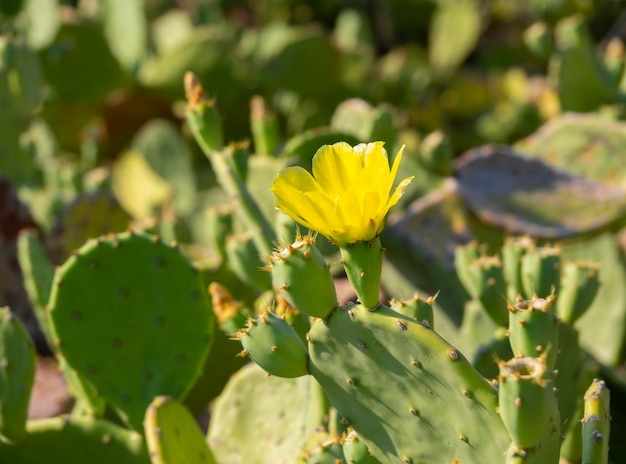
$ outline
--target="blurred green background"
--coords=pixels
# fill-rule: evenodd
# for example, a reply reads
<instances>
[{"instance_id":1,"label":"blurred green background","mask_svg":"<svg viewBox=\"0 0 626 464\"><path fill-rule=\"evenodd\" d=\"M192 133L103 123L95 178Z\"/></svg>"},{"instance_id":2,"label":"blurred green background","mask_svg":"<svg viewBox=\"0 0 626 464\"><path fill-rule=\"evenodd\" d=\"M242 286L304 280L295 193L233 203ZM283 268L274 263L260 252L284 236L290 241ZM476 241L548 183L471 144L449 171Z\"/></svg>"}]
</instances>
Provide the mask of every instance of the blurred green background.
<instances>
[{"instance_id":1,"label":"blurred green background","mask_svg":"<svg viewBox=\"0 0 626 464\"><path fill-rule=\"evenodd\" d=\"M603 120L618 123L625 115L624 42L626 23L625 2L610 0L331 0L309 1L283 0L249 1L225 0L1 0L0 13L0 236L5 244L0 250L0 267L5 275L0 302L28 315L28 304L15 257L15 240L20 229L33 226L42 236L54 264L59 264L89 237L134 227L161 234L166 239L192 245L189 252L197 261L217 262L215 218L229 214L214 209L227 201L210 166L185 125L184 74L194 71L219 112L224 142L247 159L247 184L269 218L275 213L268 189L274 174L286 164L307 164L322 143L384 140L390 154L406 144L402 176L416 176L399 208L440 187L452 170L451 160L467 150L489 143L515 143L552 121L564 130L544 139L531 138L521 145L526 151L572 173L619 185L622 164L613 152L622 145L623 126L605 126ZM588 113L580 129L563 115L570 112ZM432 249L450 247L449 237L442 234ZM598 156L578 156L590 145Z\"/></svg>"}]
</instances>

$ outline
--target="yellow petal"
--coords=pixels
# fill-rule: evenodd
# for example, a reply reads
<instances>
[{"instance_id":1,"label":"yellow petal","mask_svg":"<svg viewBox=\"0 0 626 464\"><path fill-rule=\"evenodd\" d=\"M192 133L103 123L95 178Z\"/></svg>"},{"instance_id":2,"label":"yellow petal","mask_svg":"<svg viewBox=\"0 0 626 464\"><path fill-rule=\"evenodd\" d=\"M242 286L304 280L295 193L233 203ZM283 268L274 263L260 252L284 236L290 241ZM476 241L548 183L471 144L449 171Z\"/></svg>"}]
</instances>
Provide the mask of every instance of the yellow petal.
<instances>
[{"instance_id":1,"label":"yellow petal","mask_svg":"<svg viewBox=\"0 0 626 464\"><path fill-rule=\"evenodd\" d=\"M394 192L389 199L383 213L386 215L390 208L394 206L404 194L406 188L414 177L412 176L402 180L396 188Z\"/></svg>"},{"instance_id":2,"label":"yellow petal","mask_svg":"<svg viewBox=\"0 0 626 464\"><path fill-rule=\"evenodd\" d=\"M402 157L405 146L404 144L400 149L396 155L391 171L390 176L390 183L388 188L388 192L390 192L398 172Z\"/></svg>"},{"instance_id":3,"label":"yellow petal","mask_svg":"<svg viewBox=\"0 0 626 464\"><path fill-rule=\"evenodd\" d=\"M384 142L372 142L374 143L360 144L353 149L363 157L363 165L365 169L375 167L385 173L385 178L389 173L389 164L387 152L384 148Z\"/></svg>"},{"instance_id":4,"label":"yellow petal","mask_svg":"<svg viewBox=\"0 0 626 464\"><path fill-rule=\"evenodd\" d=\"M320 228L326 228L327 222L337 224L337 219L334 213L335 205L326 197L317 183L308 171L300 167L289 167L280 172L275 178L271 190L276 195L276 207L302 225L314 230L320 231Z\"/></svg>"},{"instance_id":5,"label":"yellow petal","mask_svg":"<svg viewBox=\"0 0 626 464\"><path fill-rule=\"evenodd\" d=\"M382 198L377 191L369 190L362 195L361 200L363 207L363 225L369 227L369 223L372 221L378 222L380 213L384 206L387 200L386 196Z\"/></svg>"},{"instance_id":6,"label":"yellow petal","mask_svg":"<svg viewBox=\"0 0 626 464\"><path fill-rule=\"evenodd\" d=\"M298 166L292 166L284 169L275 176L271 189L271 192L279 195L282 189L288 186L303 192L312 191L322 192L322 190L316 181L306 169Z\"/></svg>"},{"instance_id":7,"label":"yellow petal","mask_svg":"<svg viewBox=\"0 0 626 464\"><path fill-rule=\"evenodd\" d=\"M361 170L361 161L359 155L355 153L351 146L343 141L335 144L322 146L316 153L313 158L312 165L313 175L321 188L330 199L333 199L348 189Z\"/></svg>"},{"instance_id":8,"label":"yellow petal","mask_svg":"<svg viewBox=\"0 0 626 464\"><path fill-rule=\"evenodd\" d=\"M336 203L337 205L337 214L342 223L347 226L358 226L360 225L363 212L362 209L362 205L356 195L354 190L350 189L339 196Z\"/></svg>"}]
</instances>

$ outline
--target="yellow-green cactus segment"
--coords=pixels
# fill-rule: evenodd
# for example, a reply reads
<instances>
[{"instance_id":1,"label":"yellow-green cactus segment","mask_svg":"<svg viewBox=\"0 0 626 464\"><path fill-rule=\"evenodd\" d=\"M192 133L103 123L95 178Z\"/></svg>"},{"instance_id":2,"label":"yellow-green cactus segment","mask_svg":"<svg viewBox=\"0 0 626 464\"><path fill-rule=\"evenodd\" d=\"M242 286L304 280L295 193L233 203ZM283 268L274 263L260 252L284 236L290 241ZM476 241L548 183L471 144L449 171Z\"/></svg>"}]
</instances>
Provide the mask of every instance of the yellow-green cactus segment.
<instances>
[{"instance_id":1,"label":"yellow-green cactus segment","mask_svg":"<svg viewBox=\"0 0 626 464\"><path fill-rule=\"evenodd\" d=\"M366 242L359 242L346 245L340 247L342 262L347 276L355 291L360 303L369 309L375 309L379 303L379 291L381 276L383 256L383 249L381 245L380 239L378 237Z\"/></svg>"},{"instance_id":2,"label":"yellow-green cactus segment","mask_svg":"<svg viewBox=\"0 0 626 464\"><path fill-rule=\"evenodd\" d=\"M534 297L528 300L519 300L514 304L509 304L509 339L514 355L518 357L537 357L545 354L548 368L554 368L558 349L558 337L557 320L553 303L556 296L552 294L545 298Z\"/></svg>"},{"instance_id":3,"label":"yellow-green cactus segment","mask_svg":"<svg viewBox=\"0 0 626 464\"><path fill-rule=\"evenodd\" d=\"M337 306L337 298L332 276L321 253L315 245L314 237L308 236L306 237L298 237L296 241L272 254L269 267L271 271L274 284L277 290L293 307L313 317L324 318Z\"/></svg>"},{"instance_id":4,"label":"yellow-green cactus segment","mask_svg":"<svg viewBox=\"0 0 626 464\"><path fill-rule=\"evenodd\" d=\"M609 391L605 384L602 380L595 379L586 392L584 398L584 416L582 420L583 428L583 449L582 464L604 464L608 462L608 455L610 424L610 396Z\"/></svg>"},{"instance_id":5,"label":"yellow-green cactus segment","mask_svg":"<svg viewBox=\"0 0 626 464\"><path fill-rule=\"evenodd\" d=\"M560 423L553 423L556 406L556 395L552 373L546 366L545 357L540 358L520 357L500 364L499 387L499 411L505 426L508 430L514 444L522 448L531 448L539 442L549 427L560 427Z\"/></svg>"},{"instance_id":6,"label":"yellow-green cactus segment","mask_svg":"<svg viewBox=\"0 0 626 464\"><path fill-rule=\"evenodd\" d=\"M356 432L352 429L348 434L343 441L343 451L345 459L349 464L380 464L380 461L371 454L366 444L361 440Z\"/></svg>"},{"instance_id":7,"label":"yellow-green cactus segment","mask_svg":"<svg viewBox=\"0 0 626 464\"><path fill-rule=\"evenodd\" d=\"M392 309L406 316L410 317L434 330L435 329L434 320L433 304L437 296L422 297L419 293L415 293L413 297L407 300L393 299L389 302Z\"/></svg>"},{"instance_id":8,"label":"yellow-green cactus segment","mask_svg":"<svg viewBox=\"0 0 626 464\"><path fill-rule=\"evenodd\" d=\"M536 295L547 295L551 293L553 288L558 292L559 291L561 267L561 250L557 247L540 247L527 251L521 258L521 275L523 288L525 297L529 298Z\"/></svg>"},{"instance_id":9,"label":"yellow-green cactus segment","mask_svg":"<svg viewBox=\"0 0 626 464\"><path fill-rule=\"evenodd\" d=\"M146 411L144 423L144 429L150 457L152 464L216 464L215 459L206 441L193 416L183 405L169 397L161 396L155 398Z\"/></svg>"},{"instance_id":10,"label":"yellow-green cactus segment","mask_svg":"<svg viewBox=\"0 0 626 464\"><path fill-rule=\"evenodd\" d=\"M508 316L505 297L507 290L507 286L504 278L501 259L497 256L491 256L483 255L470 262L467 271L470 278L470 287L467 289L473 297L479 300L486 311L495 323L500 326L508 326Z\"/></svg>"},{"instance_id":11,"label":"yellow-green cactus segment","mask_svg":"<svg viewBox=\"0 0 626 464\"><path fill-rule=\"evenodd\" d=\"M459 351L426 326L383 305L373 312L361 305L348 305L333 313L325 320L316 320L309 335L310 371L327 393L331 402L345 420L360 436L376 458L382 462L451 462L455 459L466 464L500 462L511 440L497 412L497 396L494 387L476 371Z\"/></svg>"},{"instance_id":12,"label":"yellow-green cactus segment","mask_svg":"<svg viewBox=\"0 0 626 464\"><path fill-rule=\"evenodd\" d=\"M244 349L242 354L246 354L271 375L288 378L297 377L308 374L308 351L297 332L283 319L271 312L265 310L257 320L250 320L247 328L240 331L238 335Z\"/></svg>"},{"instance_id":13,"label":"yellow-green cactus segment","mask_svg":"<svg viewBox=\"0 0 626 464\"><path fill-rule=\"evenodd\" d=\"M522 236L518 237L508 237L502 247L501 253L502 257L502 268L505 279L507 283L507 296L509 300L513 301L519 296L523 295L523 290L521 261L523 256L529 251L535 247L534 241L528 236Z\"/></svg>"},{"instance_id":14,"label":"yellow-green cactus segment","mask_svg":"<svg viewBox=\"0 0 626 464\"><path fill-rule=\"evenodd\" d=\"M558 296L556 307L556 311L559 318L572 325L591 305L600 287L599 272L599 265L595 263L585 262L567 261L563 266L561 278L561 289Z\"/></svg>"},{"instance_id":15,"label":"yellow-green cactus segment","mask_svg":"<svg viewBox=\"0 0 626 464\"><path fill-rule=\"evenodd\" d=\"M308 449L303 450L300 456L295 460L295 464L345 464L342 442L342 438L337 435L328 433L324 430L314 434L315 446Z\"/></svg>"}]
</instances>

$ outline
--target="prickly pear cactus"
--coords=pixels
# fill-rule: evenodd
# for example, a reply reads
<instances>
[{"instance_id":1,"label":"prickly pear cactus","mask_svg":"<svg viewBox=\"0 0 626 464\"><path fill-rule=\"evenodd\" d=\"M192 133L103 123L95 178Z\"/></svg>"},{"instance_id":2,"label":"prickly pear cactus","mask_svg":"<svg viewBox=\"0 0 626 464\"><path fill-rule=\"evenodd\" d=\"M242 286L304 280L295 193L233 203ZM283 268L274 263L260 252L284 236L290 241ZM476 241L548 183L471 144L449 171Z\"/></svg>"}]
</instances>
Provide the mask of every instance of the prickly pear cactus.
<instances>
[{"instance_id":1,"label":"prickly pear cactus","mask_svg":"<svg viewBox=\"0 0 626 464\"><path fill-rule=\"evenodd\" d=\"M610 410L610 393L604 381L595 378L587 390L584 397L584 415L582 420L583 450L582 462L585 464L600 464L608 461L609 439L610 423L611 419Z\"/></svg>"},{"instance_id":2,"label":"prickly pear cactus","mask_svg":"<svg viewBox=\"0 0 626 464\"><path fill-rule=\"evenodd\" d=\"M95 416L101 416L104 412L106 404L104 399L96 395L91 385L75 370L70 367L65 359L60 353L59 348L60 344L51 326L48 316L47 305L54 277L54 271L53 266L48 257L45 247L34 230L26 229L21 232L18 239L18 259L24 278L24 284L40 328L44 334L49 348L56 353L59 366L68 385L69 390L75 398L79 408Z\"/></svg>"},{"instance_id":3,"label":"prickly pear cactus","mask_svg":"<svg viewBox=\"0 0 626 464\"><path fill-rule=\"evenodd\" d=\"M0 435L8 440L17 442L24 437L30 392L33 384L35 371L35 351L29 335L26 329L16 316L7 308L0 308Z\"/></svg>"},{"instance_id":4,"label":"prickly pear cactus","mask_svg":"<svg viewBox=\"0 0 626 464\"><path fill-rule=\"evenodd\" d=\"M244 348L244 354L250 356L254 361L271 375L288 378L299 377L307 374L308 351L297 332L283 319L269 311L263 311L257 320L250 320L248 327L239 331L238 336Z\"/></svg>"},{"instance_id":5,"label":"prickly pear cactus","mask_svg":"<svg viewBox=\"0 0 626 464\"><path fill-rule=\"evenodd\" d=\"M327 400L318 384L309 376L291 379L287 379L270 376L255 364L248 364L233 376L214 404L207 440L219 464L234 464L252 462L263 464L292 463L315 430L322 425L328 410Z\"/></svg>"},{"instance_id":6,"label":"prickly pear cactus","mask_svg":"<svg viewBox=\"0 0 626 464\"><path fill-rule=\"evenodd\" d=\"M486 223L500 227L509 233L526 234L536 237L555 239L572 237L606 228L615 223L626 212L626 196L621 188L598 184L586 179L572 176L563 171L551 168L538 160L525 159L510 148L486 146L472 150L457 158L456 171L460 191L470 209Z\"/></svg>"},{"instance_id":7,"label":"prickly pear cactus","mask_svg":"<svg viewBox=\"0 0 626 464\"><path fill-rule=\"evenodd\" d=\"M450 462L456 459L465 463L500 462L510 440L497 412L497 396L494 387L474 370L460 352L428 327L381 305L377 310L369 311L360 305L348 305L333 313L325 320L317 320L313 325L309 336L310 371L327 393L332 403L350 426L354 428L368 445L373 455L383 462L425 463L430 462Z\"/></svg>"},{"instance_id":8,"label":"prickly pear cactus","mask_svg":"<svg viewBox=\"0 0 626 464\"><path fill-rule=\"evenodd\" d=\"M135 430L141 430L145 410L154 397L161 395L183 398L198 377L212 341L214 317L199 273L176 248L163 244L157 236L128 232L92 240L84 245L57 270L49 303L50 317L63 354L70 365L89 381L122 415Z\"/></svg>"},{"instance_id":9,"label":"prickly pear cactus","mask_svg":"<svg viewBox=\"0 0 626 464\"><path fill-rule=\"evenodd\" d=\"M197 423L189 411L183 405L169 397L159 396L147 408L144 422L145 434L152 464L170 464L176 462L182 462L192 464L215 464L216 462L206 443Z\"/></svg>"},{"instance_id":10,"label":"prickly pear cactus","mask_svg":"<svg viewBox=\"0 0 626 464\"><path fill-rule=\"evenodd\" d=\"M625 145L626 139L626 123L619 121L612 121L603 116L594 113L586 114L566 113L551 120L530 136L516 143L515 147L520 153L532 158L540 159L552 166L575 176L579 176L608 185L619 185L626 177L626 171L624 161L626 157Z\"/></svg>"}]
</instances>

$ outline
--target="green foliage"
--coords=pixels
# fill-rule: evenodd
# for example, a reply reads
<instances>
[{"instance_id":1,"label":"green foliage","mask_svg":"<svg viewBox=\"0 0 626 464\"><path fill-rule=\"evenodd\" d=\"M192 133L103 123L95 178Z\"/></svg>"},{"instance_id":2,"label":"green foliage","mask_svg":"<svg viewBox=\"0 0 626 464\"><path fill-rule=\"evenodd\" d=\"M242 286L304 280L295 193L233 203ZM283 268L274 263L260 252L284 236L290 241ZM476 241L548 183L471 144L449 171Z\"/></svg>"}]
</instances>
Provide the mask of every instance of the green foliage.
<instances>
[{"instance_id":1,"label":"green foliage","mask_svg":"<svg viewBox=\"0 0 626 464\"><path fill-rule=\"evenodd\" d=\"M474 48L480 36L481 28L481 15L478 2L474 0L459 0L455 1L440 1L431 21L429 36L429 57L433 72L437 77L442 78L448 77L455 71Z\"/></svg>"},{"instance_id":2,"label":"green foliage","mask_svg":"<svg viewBox=\"0 0 626 464\"><path fill-rule=\"evenodd\" d=\"M0 462L118 462L122 463L179 462L158 452L183 444L180 454L207 449L190 415L210 417L209 441L217 463L264 462L492 462L553 464L559 461L622 462L618 445L608 450L609 418L605 386L584 405L583 396L593 377L607 377L616 406L624 396L623 365L626 355L626 299L623 227L626 215L624 43L617 35L624 5L606 0L423 0L378 2L301 1L229 2L0 0L0 170L5 181L0 187L0 305L5 306L0 342L7 358L0 371ZM414 177L373 249L364 244L340 252L331 242L294 244L308 233L275 209L270 187L275 174L288 165L310 169L313 155L322 145L343 141L352 144L382 140L390 156L405 147L398 178ZM32 336L39 325L75 400L71 418L25 421L33 352L19 316ZM545 358L547 372L540 390L493 388L502 362L514 364L520 355ZM338 306L334 278L347 273L361 305ZM252 358L272 373L300 379L266 378L261 368L249 366L234 374L248 360L239 354L242 341ZM140 435L147 407L151 437L165 430L149 447ZM541 408L528 405L553 386L559 391ZM552 301L548 312L528 310L545 297ZM613 437L625 429L620 414L613 414ZM498 397L510 396L501 415L496 412ZM263 268L270 255L274 287Z\"/></svg>"}]
</instances>

